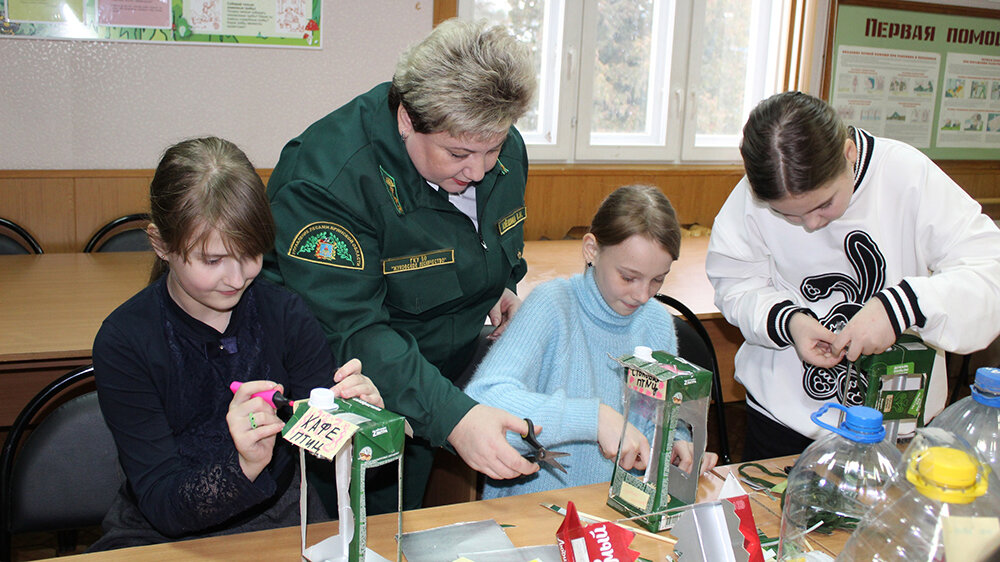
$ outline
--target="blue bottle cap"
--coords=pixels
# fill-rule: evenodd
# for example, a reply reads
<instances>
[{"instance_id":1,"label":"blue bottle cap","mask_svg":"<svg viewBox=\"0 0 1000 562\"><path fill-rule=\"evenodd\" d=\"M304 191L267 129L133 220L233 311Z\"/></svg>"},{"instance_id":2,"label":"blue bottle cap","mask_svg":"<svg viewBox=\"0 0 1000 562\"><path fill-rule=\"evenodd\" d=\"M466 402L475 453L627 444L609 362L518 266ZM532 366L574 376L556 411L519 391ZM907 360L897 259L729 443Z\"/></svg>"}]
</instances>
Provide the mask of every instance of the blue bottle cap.
<instances>
[{"instance_id":1,"label":"blue bottle cap","mask_svg":"<svg viewBox=\"0 0 1000 562\"><path fill-rule=\"evenodd\" d=\"M972 386L972 395L974 400L982 404L993 407L1000 407L1000 368L988 367L981 367L976 370L975 382Z\"/></svg>"},{"instance_id":2,"label":"blue bottle cap","mask_svg":"<svg viewBox=\"0 0 1000 562\"><path fill-rule=\"evenodd\" d=\"M885 436L885 430L882 424L883 419L882 414L873 408L862 406L852 406L848 408L836 403L829 403L823 405L818 411L811 415L811 419L818 425L853 441L860 443L874 443L881 442ZM837 429L822 422L819 418L831 407L844 411L846 415L843 423Z\"/></svg>"},{"instance_id":3,"label":"blue bottle cap","mask_svg":"<svg viewBox=\"0 0 1000 562\"><path fill-rule=\"evenodd\" d=\"M853 406L848 408L845 416L845 420L842 427L851 431L869 436L873 436L881 432L884 437L883 417L881 413L873 408L862 406ZM880 441L881 437L875 440Z\"/></svg>"}]
</instances>

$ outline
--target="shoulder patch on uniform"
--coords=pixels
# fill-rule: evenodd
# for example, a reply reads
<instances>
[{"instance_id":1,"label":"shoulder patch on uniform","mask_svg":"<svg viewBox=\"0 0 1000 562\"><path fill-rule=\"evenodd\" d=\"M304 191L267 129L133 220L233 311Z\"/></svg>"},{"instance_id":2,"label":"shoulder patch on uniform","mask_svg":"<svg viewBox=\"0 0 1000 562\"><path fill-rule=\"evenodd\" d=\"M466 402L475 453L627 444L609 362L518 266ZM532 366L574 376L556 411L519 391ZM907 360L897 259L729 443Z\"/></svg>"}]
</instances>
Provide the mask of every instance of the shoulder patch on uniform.
<instances>
[{"instance_id":1,"label":"shoulder patch on uniform","mask_svg":"<svg viewBox=\"0 0 1000 562\"><path fill-rule=\"evenodd\" d=\"M448 248L411 256L391 258L382 260L382 267L384 275L416 270L445 265L454 263L454 249Z\"/></svg>"},{"instance_id":2,"label":"shoulder patch on uniform","mask_svg":"<svg viewBox=\"0 0 1000 562\"><path fill-rule=\"evenodd\" d=\"M401 203L398 196L397 185L396 180L379 165L379 170L382 178L383 184L387 190L393 202L396 211L398 215L402 216L404 213Z\"/></svg>"},{"instance_id":3,"label":"shoulder patch on uniform","mask_svg":"<svg viewBox=\"0 0 1000 562\"><path fill-rule=\"evenodd\" d=\"M524 221L526 217L526 208L523 206L509 214L498 221L497 224L499 235L503 235L518 224Z\"/></svg>"},{"instance_id":4,"label":"shoulder patch on uniform","mask_svg":"<svg viewBox=\"0 0 1000 562\"><path fill-rule=\"evenodd\" d=\"M507 167L503 165L502 161L498 160L500 159L498 157L497 164L499 167L501 176L502 175L506 175L509 171Z\"/></svg>"},{"instance_id":5,"label":"shoulder patch on uniform","mask_svg":"<svg viewBox=\"0 0 1000 562\"><path fill-rule=\"evenodd\" d=\"M364 268L364 257L363 252L355 236L342 226L331 222L314 222L302 228L296 235L290 245L287 254L291 257L324 265L360 270Z\"/></svg>"}]
</instances>

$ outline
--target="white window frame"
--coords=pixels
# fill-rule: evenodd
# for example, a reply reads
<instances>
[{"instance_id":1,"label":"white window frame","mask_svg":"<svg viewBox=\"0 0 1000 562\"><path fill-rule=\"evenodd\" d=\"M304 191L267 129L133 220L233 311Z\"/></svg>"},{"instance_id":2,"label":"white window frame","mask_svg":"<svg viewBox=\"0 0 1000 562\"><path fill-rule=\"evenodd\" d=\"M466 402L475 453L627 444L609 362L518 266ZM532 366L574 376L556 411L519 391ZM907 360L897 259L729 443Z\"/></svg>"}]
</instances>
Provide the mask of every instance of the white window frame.
<instances>
[{"instance_id":1,"label":"white window frame","mask_svg":"<svg viewBox=\"0 0 1000 562\"><path fill-rule=\"evenodd\" d=\"M572 116L577 102L578 61L576 48L567 46L578 45L580 41L580 30L575 26L567 26L564 22L577 20L582 6L576 1L554 0L549 2L546 11L545 36L551 40L547 44L550 48L543 59L543 66L547 62L553 70L554 87L543 93L545 77L540 80L538 95L541 99L539 115L539 124L543 131L541 137L525 138L530 158L536 161L568 161L572 159L573 144L571 138L576 118L562 119L562 115ZM545 110L551 111L546 115L542 115Z\"/></svg>"},{"instance_id":2,"label":"white window frame","mask_svg":"<svg viewBox=\"0 0 1000 562\"><path fill-rule=\"evenodd\" d=\"M664 130L647 130L647 138L663 139L663 144L637 146L634 138L619 144L606 143L614 134L608 135L592 144L590 131L593 94L593 79L585 79L594 73L593 54L596 42L596 11L591 0L551 0L546 8L545 37L561 47L542 58L543 67L555 69L549 76L558 76L557 88L547 88L548 84L539 83L539 123L543 133L524 134L530 159L534 162L568 163L639 162L683 164L741 162L735 138L717 139L732 142L735 146L711 146L713 139L695 138L696 95L689 85L698 84L705 5L702 0L659 0L654 25L671 27L666 36L672 46L670 60L654 61L653 80L669 75L669 83L658 88L651 86L651 92L660 102L660 114L648 116L654 128L658 122ZM767 35L766 49L751 43L750 62L765 67L765 73L750 73L756 78L744 89L743 114L747 115L763 94L777 91L780 45L782 18L789 0L776 0L769 14L759 9L759 0L747 0L755 3L752 16L757 23L768 17L774 27ZM473 18L475 0L458 0L459 17ZM708 145L696 146L696 141L709 140ZM760 29L759 24L753 24L752 31ZM555 21L561 11L563 20ZM544 68L542 81L546 81Z\"/></svg>"},{"instance_id":3,"label":"white window frame","mask_svg":"<svg viewBox=\"0 0 1000 562\"><path fill-rule=\"evenodd\" d=\"M589 55L581 58L578 108L577 113L579 125L576 132L576 157L580 160L594 161L607 160L655 160L672 159L677 156L669 154L668 130L671 120L670 112L673 106L671 99L672 84L666 83L666 78L674 76L671 72L675 57L671 46L676 44L673 0L657 0L654 10L654 39L652 48L651 75L648 91L648 103L647 128L643 134L616 133L591 134L593 95L593 80L584 80L583 76L592 76L594 72L594 57ZM594 53L596 46L597 11L584 9L582 53ZM623 142L613 144L615 137L621 138ZM665 29L665 35L655 33ZM670 57L665 56L664 50L668 50ZM596 142L591 141L596 136Z\"/></svg>"},{"instance_id":4,"label":"white window frame","mask_svg":"<svg viewBox=\"0 0 1000 562\"><path fill-rule=\"evenodd\" d=\"M781 2L776 2L766 9L759 0L753 0L750 29L751 33L748 61L751 79L746 82L741 102L744 121L758 101L777 91L779 63L778 53L782 34L775 31L781 29L782 16L785 12ZM685 161L713 161L730 160L741 162L738 146L741 135L696 135L697 125L697 93L695 85L700 84L701 64L690 64L687 82L688 86L687 102L684 117L681 159ZM691 57L699 56L702 51L701 39L704 35L704 2L695 2L692 24ZM770 29L776 30L765 36L766 42L758 40L761 21L770 20ZM764 73L752 72L763 67Z\"/></svg>"}]
</instances>

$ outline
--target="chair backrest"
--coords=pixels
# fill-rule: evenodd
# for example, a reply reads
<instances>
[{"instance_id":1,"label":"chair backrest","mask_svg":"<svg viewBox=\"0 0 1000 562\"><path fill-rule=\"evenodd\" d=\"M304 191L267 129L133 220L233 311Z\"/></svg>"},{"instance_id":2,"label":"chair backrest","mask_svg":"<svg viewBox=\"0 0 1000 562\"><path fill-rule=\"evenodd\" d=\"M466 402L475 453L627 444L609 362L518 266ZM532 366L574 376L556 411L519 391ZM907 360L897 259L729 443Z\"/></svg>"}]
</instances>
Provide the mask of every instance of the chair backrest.
<instances>
[{"instance_id":1,"label":"chair backrest","mask_svg":"<svg viewBox=\"0 0 1000 562\"><path fill-rule=\"evenodd\" d=\"M0 254L40 254L44 252L39 244L30 233L18 224L10 220L0 217Z\"/></svg>"},{"instance_id":2,"label":"chair backrest","mask_svg":"<svg viewBox=\"0 0 1000 562\"><path fill-rule=\"evenodd\" d=\"M721 378L716 353L710 337L703 324L694 312L678 300L667 295L656 294L657 300L680 313L681 317L674 316L678 345L678 355L695 364L711 371L713 376L712 397L716 407L716 417L718 428L720 464L730 464L730 454L722 391Z\"/></svg>"},{"instance_id":3,"label":"chair backrest","mask_svg":"<svg viewBox=\"0 0 1000 562\"><path fill-rule=\"evenodd\" d=\"M0 556L9 559L12 533L56 531L100 525L124 479L113 438L103 419L95 391L68 400L42 419L26 438L20 443L32 419L66 388L93 376L92 365L70 372L51 384L34 397L17 417L0 454L0 509Z\"/></svg>"},{"instance_id":4,"label":"chair backrest","mask_svg":"<svg viewBox=\"0 0 1000 562\"><path fill-rule=\"evenodd\" d=\"M147 236L145 230L150 221L149 213L138 213L122 216L111 221L99 229L90 239L84 247L84 252L148 251L152 249Z\"/></svg>"},{"instance_id":5,"label":"chair backrest","mask_svg":"<svg viewBox=\"0 0 1000 562\"><path fill-rule=\"evenodd\" d=\"M674 316L675 329L678 341L678 354L687 360L697 365L713 372L714 376L715 370L711 350L707 347L694 327L686 320L678 316Z\"/></svg>"}]
</instances>

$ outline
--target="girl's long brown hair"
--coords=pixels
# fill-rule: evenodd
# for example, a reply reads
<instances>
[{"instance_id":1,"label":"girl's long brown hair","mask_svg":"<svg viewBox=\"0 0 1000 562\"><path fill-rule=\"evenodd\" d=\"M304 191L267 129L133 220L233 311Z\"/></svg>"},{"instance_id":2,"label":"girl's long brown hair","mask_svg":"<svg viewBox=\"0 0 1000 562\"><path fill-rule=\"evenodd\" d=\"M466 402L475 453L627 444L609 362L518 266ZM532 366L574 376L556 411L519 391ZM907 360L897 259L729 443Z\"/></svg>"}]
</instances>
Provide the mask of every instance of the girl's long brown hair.
<instances>
[{"instance_id":1,"label":"girl's long brown hair","mask_svg":"<svg viewBox=\"0 0 1000 562\"><path fill-rule=\"evenodd\" d=\"M150 186L151 221L156 226L164 250L181 256L186 260L194 247L205 244L212 229L219 231L228 252L238 256L256 256L272 249L275 233L275 227L263 182L244 152L231 142L215 137L187 139L168 148L159 162ZM155 281L169 269L166 260L157 259L151 272L150 282Z\"/></svg>"}]
</instances>

